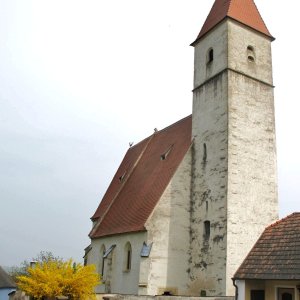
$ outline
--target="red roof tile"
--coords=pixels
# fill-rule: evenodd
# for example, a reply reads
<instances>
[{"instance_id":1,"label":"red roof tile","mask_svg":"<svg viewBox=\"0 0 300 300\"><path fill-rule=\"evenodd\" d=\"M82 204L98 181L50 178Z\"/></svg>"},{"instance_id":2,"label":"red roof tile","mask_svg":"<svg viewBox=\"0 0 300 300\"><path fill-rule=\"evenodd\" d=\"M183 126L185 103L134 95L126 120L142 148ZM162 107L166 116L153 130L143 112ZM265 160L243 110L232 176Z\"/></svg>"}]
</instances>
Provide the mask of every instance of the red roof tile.
<instances>
[{"instance_id":1,"label":"red roof tile","mask_svg":"<svg viewBox=\"0 0 300 300\"><path fill-rule=\"evenodd\" d=\"M237 279L246 279L285 280L300 280L300 213L295 213L267 227L242 264L233 277Z\"/></svg>"},{"instance_id":2,"label":"red roof tile","mask_svg":"<svg viewBox=\"0 0 300 300\"><path fill-rule=\"evenodd\" d=\"M271 38L274 39L267 28L253 0L216 0L201 30L196 40L191 44L193 45L201 38L213 28L227 17L231 18Z\"/></svg>"},{"instance_id":3,"label":"red roof tile","mask_svg":"<svg viewBox=\"0 0 300 300\"><path fill-rule=\"evenodd\" d=\"M98 208L92 218L97 224L91 232L89 237L94 238L121 233L141 231L145 230L144 226L175 172L188 150L191 144L191 133L192 117L189 116L181 120L162 130L155 133L138 144L129 149L122 162ZM165 160L160 159L163 154L167 154ZM125 175L120 183L120 176Z\"/></svg>"}]
</instances>

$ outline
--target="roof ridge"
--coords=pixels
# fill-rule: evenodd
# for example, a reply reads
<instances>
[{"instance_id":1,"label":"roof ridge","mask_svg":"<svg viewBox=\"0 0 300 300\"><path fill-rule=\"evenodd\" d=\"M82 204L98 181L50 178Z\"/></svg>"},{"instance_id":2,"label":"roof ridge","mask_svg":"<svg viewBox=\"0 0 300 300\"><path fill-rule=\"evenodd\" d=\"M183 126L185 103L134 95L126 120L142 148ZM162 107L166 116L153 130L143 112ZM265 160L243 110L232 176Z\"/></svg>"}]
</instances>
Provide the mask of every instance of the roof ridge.
<instances>
[{"instance_id":1,"label":"roof ridge","mask_svg":"<svg viewBox=\"0 0 300 300\"><path fill-rule=\"evenodd\" d=\"M172 127L178 124L179 123L180 123L189 118L193 115L191 114L179 120L174 123L171 123L173 124L167 126L160 130L157 130L159 131L153 134L157 134L166 130L167 130Z\"/></svg>"},{"instance_id":2,"label":"roof ridge","mask_svg":"<svg viewBox=\"0 0 300 300\"><path fill-rule=\"evenodd\" d=\"M134 148L146 140L150 138L152 138L153 135L156 135L163 131L167 130L168 128L172 127L178 123L179 123L192 116L192 114L189 115L177 121L176 122L169 125L159 130L158 130L145 138L137 143L138 144L134 144L131 148L130 146L129 150Z\"/></svg>"},{"instance_id":3,"label":"roof ridge","mask_svg":"<svg viewBox=\"0 0 300 300\"><path fill-rule=\"evenodd\" d=\"M271 224L267 227L266 226L266 230L275 226L285 221L294 215L299 214L300 214L300 212L294 212L290 214L283 218L278 220L275 222Z\"/></svg>"},{"instance_id":4,"label":"roof ridge","mask_svg":"<svg viewBox=\"0 0 300 300\"><path fill-rule=\"evenodd\" d=\"M97 230L103 220L114 203L116 199L122 190L125 185L125 184L131 176L131 175L135 169L142 157L148 147L149 144L155 135L155 133L148 137L148 138L149 139L135 162L127 176L126 176L124 181L122 185L120 187L116 194L106 209L102 216L102 217L97 220L95 225L92 229L89 235L91 237ZM146 140L147 138L145 139L143 140Z\"/></svg>"}]
</instances>

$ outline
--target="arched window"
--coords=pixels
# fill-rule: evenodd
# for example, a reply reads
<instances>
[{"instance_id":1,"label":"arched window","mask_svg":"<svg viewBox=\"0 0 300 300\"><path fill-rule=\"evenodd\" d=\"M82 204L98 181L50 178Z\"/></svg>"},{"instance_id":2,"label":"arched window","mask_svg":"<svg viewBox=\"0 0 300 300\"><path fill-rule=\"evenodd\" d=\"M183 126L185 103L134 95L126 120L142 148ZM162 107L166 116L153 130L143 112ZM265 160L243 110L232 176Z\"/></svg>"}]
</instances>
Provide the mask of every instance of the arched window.
<instances>
[{"instance_id":1,"label":"arched window","mask_svg":"<svg viewBox=\"0 0 300 300\"><path fill-rule=\"evenodd\" d=\"M207 53L207 57L206 60L207 64L209 64L213 62L214 58L214 52L212 48L210 48Z\"/></svg>"},{"instance_id":2,"label":"arched window","mask_svg":"<svg viewBox=\"0 0 300 300\"><path fill-rule=\"evenodd\" d=\"M132 254L132 248L130 242L127 242L124 249L124 271L129 271L131 270Z\"/></svg>"},{"instance_id":3,"label":"arched window","mask_svg":"<svg viewBox=\"0 0 300 300\"><path fill-rule=\"evenodd\" d=\"M106 251L105 245L103 244L100 249L100 260L99 271L102 277L104 274L104 255Z\"/></svg>"}]
</instances>

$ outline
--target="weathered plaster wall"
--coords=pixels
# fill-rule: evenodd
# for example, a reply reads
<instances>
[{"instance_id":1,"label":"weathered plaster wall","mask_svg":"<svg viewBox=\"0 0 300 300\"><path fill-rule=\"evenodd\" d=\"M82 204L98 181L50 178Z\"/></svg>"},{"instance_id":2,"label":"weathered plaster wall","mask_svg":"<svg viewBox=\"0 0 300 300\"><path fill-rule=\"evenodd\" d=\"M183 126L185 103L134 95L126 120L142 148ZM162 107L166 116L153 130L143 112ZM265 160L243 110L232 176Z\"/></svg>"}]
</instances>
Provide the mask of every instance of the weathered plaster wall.
<instances>
[{"instance_id":1,"label":"weathered plaster wall","mask_svg":"<svg viewBox=\"0 0 300 300\"><path fill-rule=\"evenodd\" d=\"M228 185L228 201L227 268L228 278L234 274L265 228L278 219L277 182L276 171L276 154L273 101L273 88L236 73L230 72L229 77L231 83L229 87L229 143L228 174L229 178ZM232 284L228 282L227 290L233 292Z\"/></svg>"},{"instance_id":2,"label":"weathered plaster wall","mask_svg":"<svg viewBox=\"0 0 300 300\"><path fill-rule=\"evenodd\" d=\"M270 39L255 31L234 21L229 19L228 24L228 67L232 69L255 78L261 81L268 83L272 85L273 81L272 74L272 63L271 44ZM254 63L248 60L248 55L253 55L255 60ZM253 47L253 53L247 49L248 46Z\"/></svg>"},{"instance_id":3,"label":"weathered plaster wall","mask_svg":"<svg viewBox=\"0 0 300 300\"><path fill-rule=\"evenodd\" d=\"M227 247L227 278L231 278L265 228L278 219L277 179L276 160L276 148L274 110L274 99L272 83L271 46L270 40L231 21L229 25L229 65L239 72L229 71L228 104L228 172ZM247 50L248 45L254 46L255 62L248 61ZM231 295L235 292L232 284L228 279L227 284L227 294ZM250 77L242 75L247 73Z\"/></svg>"},{"instance_id":4,"label":"weathered plaster wall","mask_svg":"<svg viewBox=\"0 0 300 300\"><path fill-rule=\"evenodd\" d=\"M146 226L148 233L148 242L153 242L151 253L148 262L149 273L148 277L147 294L152 295L162 294L165 291L169 291L173 294L187 295L188 261L189 239L190 224L189 220L190 190L191 156L191 150L186 155L168 186L164 192L158 204L147 222Z\"/></svg>"},{"instance_id":5,"label":"weathered plaster wall","mask_svg":"<svg viewBox=\"0 0 300 300\"><path fill-rule=\"evenodd\" d=\"M226 211L227 181L227 162L228 158L227 149L228 138L227 121L227 73L225 71L208 82L194 92L193 113L193 135L195 139L193 154L194 167L192 177L191 222L190 267L190 287L191 295L195 296L199 296L201 291L205 291L208 296L225 295L226 273L226 220L227 215ZM205 237L205 221L210 221L210 235Z\"/></svg>"},{"instance_id":6,"label":"weathered plaster wall","mask_svg":"<svg viewBox=\"0 0 300 300\"><path fill-rule=\"evenodd\" d=\"M115 244L116 246L109 256L104 261L104 269L103 284L96 288L96 293L106 293L104 292L113 293L137 294L139 282L140 262L141 259L140 254L144 241L147 241L147 236L146 232L140 232L136 233L122 234L121 235L105 237L92 240L92 248L88 255L88 264L92 263L96 264L98 273L101 274L103 253L101 251L103 244L106 250L111 246ZM125 266L126 255L124 251L127 242L130 242L132 249L131 271L126 271L124 266Z\"/></svg>"},{"instance_id":7,"label":"weathered plaster wall","mask_svg":"<svg viewBox=\"0 0 300 300\"><path fill-rule=\"evenodd\" d=\"M204 83L207 79L212 77L220 72L226 68L228 63L228 39L227 37L228 33L227 22L222 22L212 31L207 34L204 39L197 43L195 47L194 62L194 88L195 88ZM214 62L211 64L207 64L207 59L208 51L212 48L214 52Z\"/></svg>"},{"instance_id":8,"label":"weathered plaster wall","mask_svg":"<svg viewBox=\"0 0 300 300\"><path fill-rule=\"evenodd\" d=\"M190 284L192 295L199 295L200 290L205 290L208 295L234 295L234 289L231 278L266 226L278 219L276 164L276 150L272 74L271 43L269 39L256 32L231 20L222 23L200 41L195 48L195 70L193 108L193 134L195 141L192 160L195 162L193 172L191 212L191 231ZM206 59L208 51L211 47L214 51L214 61L208 64ZM210 221L210 236L205 238L205 221ZM252 56L254 60L250 61L248 56Z\"/></svg>"},{"instance_id":9,"label":"weathered plaster wall","mask_svg":"<svg viewBox=\"0 0 300 300\"><path fill-rule=\"evenodd\" d=\"M225 295L226 277L226 257L227 187L227 164L228 156L227 152L228 134L228 107L227 103L228 85L227 73L223 71L227 68L228 60L228 27L227 22L223 22L205 36L195 47L195 63L193 109L193 123L192 134L195 139L193 150L193 159L191 211L190 217L191 225L190 256L190 291L192 296L200 296L201 292L208 296ZM213 49L214 57L212 63L207 63L207 56L209 49ZM205 221L209 222L210 235L205 234Z\"/></svg>"}]
</instances>

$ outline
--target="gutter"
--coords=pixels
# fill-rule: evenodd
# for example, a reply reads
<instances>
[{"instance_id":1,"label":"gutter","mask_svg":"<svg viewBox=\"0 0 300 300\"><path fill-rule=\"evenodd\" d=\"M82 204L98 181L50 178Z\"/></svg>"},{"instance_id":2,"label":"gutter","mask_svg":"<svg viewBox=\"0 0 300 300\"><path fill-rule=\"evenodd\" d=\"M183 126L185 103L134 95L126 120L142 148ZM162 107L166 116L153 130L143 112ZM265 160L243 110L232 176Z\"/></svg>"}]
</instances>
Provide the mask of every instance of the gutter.
<instances>
[{"instance_id":1,"label":"gutter","mask_svg":"<svg viewBox=\"0 0 300 300\"><path fill-rule=\"evenodd\" d=\"M235 288L235 300L238 300L238 286L236 284L236 279L234 278L232 278L233 284Z\"/></svg>"}]
</instances>

